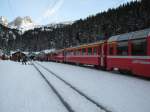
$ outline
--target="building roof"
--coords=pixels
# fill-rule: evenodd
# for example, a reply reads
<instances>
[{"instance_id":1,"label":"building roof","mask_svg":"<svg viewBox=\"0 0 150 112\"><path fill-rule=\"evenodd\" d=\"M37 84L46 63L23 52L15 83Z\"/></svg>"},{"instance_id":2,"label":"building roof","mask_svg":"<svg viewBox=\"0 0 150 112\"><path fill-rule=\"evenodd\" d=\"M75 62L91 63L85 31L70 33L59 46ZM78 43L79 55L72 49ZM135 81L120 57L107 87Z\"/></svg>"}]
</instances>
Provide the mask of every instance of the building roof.
<instances>
[{"instance_id":1,"label":"building roof","mask_svg":"<svg viewBox=\"0 0 150 112\"><path fill-rule=\"evenodd\" d=\"M18 51L16 52L15 52L11 55L14 55L20 53L24 55L27 55L25 53Z\"/></svg>"}]
</instances>

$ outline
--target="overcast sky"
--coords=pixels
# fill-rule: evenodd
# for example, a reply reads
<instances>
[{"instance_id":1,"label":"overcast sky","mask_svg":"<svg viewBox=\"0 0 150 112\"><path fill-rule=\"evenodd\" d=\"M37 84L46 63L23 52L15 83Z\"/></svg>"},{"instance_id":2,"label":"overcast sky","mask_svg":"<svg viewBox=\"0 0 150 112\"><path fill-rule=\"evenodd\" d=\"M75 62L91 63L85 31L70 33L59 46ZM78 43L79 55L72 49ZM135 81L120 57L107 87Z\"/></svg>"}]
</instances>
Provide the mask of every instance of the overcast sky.
<instances>
[{"instance_id":1,"label":"overcast sky","mask_svg":"<svg viewBox=\"0 0 150 112\"><path fill-rule=\"evenodd\" d=\"M109 8L114 8L120 5L121 4L126 3L134 0L0 0L0 16L6 16L8 19L8 21L12 21L15 18L19 16L23 17L25 16L29 16L33 19L32 20L39 24L46 24L59 22L68 21L73 21L81 18L85 18L89 16L103 11L108 9Z\"/></svg>"}]
</instances>

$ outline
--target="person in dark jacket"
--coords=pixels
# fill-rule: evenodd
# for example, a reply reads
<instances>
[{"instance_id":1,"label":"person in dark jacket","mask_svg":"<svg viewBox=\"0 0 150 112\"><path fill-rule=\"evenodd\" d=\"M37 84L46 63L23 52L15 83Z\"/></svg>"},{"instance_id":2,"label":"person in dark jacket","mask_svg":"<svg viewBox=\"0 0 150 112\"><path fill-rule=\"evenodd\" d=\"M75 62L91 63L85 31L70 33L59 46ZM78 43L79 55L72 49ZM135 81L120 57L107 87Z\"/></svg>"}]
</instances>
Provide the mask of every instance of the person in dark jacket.
<instances>
[{"instance_id":1,"label":"person in dark jacket","mask_svg":"<svg viewBox=\"0 0 150 112\"><path fill-rule=\"evenodd\" d=\"M22 64L25 64L26 66L27 59L26 55L25 57L24 55L22 59Z\"/></svg>"}]
</instances>

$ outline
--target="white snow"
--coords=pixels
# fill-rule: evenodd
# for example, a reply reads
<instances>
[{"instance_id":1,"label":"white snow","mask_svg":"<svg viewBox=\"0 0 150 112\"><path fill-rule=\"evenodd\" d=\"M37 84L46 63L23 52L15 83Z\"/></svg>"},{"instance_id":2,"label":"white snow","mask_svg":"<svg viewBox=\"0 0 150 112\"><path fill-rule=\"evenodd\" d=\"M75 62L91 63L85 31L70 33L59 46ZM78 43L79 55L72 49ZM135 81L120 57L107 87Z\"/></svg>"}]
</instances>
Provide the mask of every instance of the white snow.
<instances>
[{"instance_id":1,"label":"white snow","mask_svg":"<svg viewBox=\"0 0 150 112\"><path fill-rule=\"evenodd\" d=\"M57 97L49 87L46 82L45 82L34 68L30 65L26 65L26 66L19 63L8 61L0 61L0 112L67 112L67 111L61 103Z\"/></svg>"},{"instance_id":2,"label":"white snow","mask_svg":"<svg viewBox=\"0 0 150 112\"><path fill-rule=\"evenodd\" d=\"M7 26L8 25L8 21L6 17L2 16L0 16L0 24L5 25L3 26Z\"/></svg>"},{"instance_id":3,"label":"white snow","mask_svg":"<svg viewBox=\"0 0 150 112\"><path fill-rule=\"evenodd\" d=\"M43 72L45 76L52 84L63 97L67 102L67 103L71 105L73 110L76 112L104 112L103 110L99 108L94 104L85 99L85 98L75 91L73 90L68 86L66 86L66 84L58 79L54 76L52 75L44 69L37 65L40 70L41 72L42 70L42 74Z\"/></svg>"},{"instance_id":4,"label":"white snow","mask_svg":"<svg viewBox=\"0 0 150 112\"><path fill-rule=\"evenodd\" d=\"M55 51L55 49L46 49L48 50L44 50L41 52L48 53Z\"/></svg>"},{"instance_id":5,"label":"white snow","mask_svg":"<svg viewBox=\"0 0 150 112\"><path fill-rule=\"evenodd\" d=\"M113 112L150 112L150 82L142 79L138 79L134 77L124 76L119 74L97 70L89 68L70 65L58 63L48 62L37 62L51 70L71 84L105 107ZM9 61L4 61L0 60L0 112L67 112L66 108L63 105L58 98L32 65L22 65L21 63ZM78 112L104 112L98 108L93 104L80 95L55 77L53 76L44 69L38 66L41 71L52 84L65 100L65 101L71 105L72 109Z\"/></svg>"},{"instance_id":6,"label":"white snow","mask_svg":"<svg viewBox=\"0 0 150 112\"><path fill-rule=\"evenodd\" d=\"M47 50L43 50L38 52L32 52L36 54L45 53L50 53L56 50L54 49L45 49Z\"/></svg>"},{"instance_id":7,"label":"white snow","mask_svg":"<svg viewBox=\"0 0 150 112\"><path fill-rule=\"evenodd\" d=\"M108 108L114 112L150 112L150 96L149 98L150 92L150 81L139 79L132 77L125 76L118 74L97 70L81 67L64 64L48 62L41 63L41 64L52 70L64 79L94 99L104 106Z\"/></svg>"},{"instance_id":8,"label":"white snow","mask_svg":"<svg viewBox=\"0 0 150 112\"><path fill-rule=\"evenodd\" d=\"M27 16L25 17L18 17L13 21L8 24L8 26L9 28L21 30L22 32L23 33L28 30L33 29L36 27L35 21L34 23L31 18L32 17Z\"/></svg>"}]
</instances>

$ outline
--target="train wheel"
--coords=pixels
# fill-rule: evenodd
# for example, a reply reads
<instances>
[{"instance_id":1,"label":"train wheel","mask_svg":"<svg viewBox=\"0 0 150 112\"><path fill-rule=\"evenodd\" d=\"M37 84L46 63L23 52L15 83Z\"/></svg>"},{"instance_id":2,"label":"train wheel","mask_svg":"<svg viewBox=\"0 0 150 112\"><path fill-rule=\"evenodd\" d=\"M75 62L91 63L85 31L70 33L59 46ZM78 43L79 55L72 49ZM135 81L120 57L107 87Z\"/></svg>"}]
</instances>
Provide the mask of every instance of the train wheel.
<instances>
[{"instance_id":1,"label":"train wheel","mask_svg":"<svg viewBox=\"0 0 150 112\"><path fill-rule=\"evenodd\" d=\"M126 71L124 70L119 69L119 72L122 74L126 74Z\"/></svg>"},{"instance_id":2,"label":"train wheel","mask_svg":"<svg viewBox=\"0 0 150 112\"><path fill-rule=\"evenodd\" d=\"M98 65L94 65L94 68L99 69L100 69L100 66Z\"/></svg>"},{"instance_id":3,"label":"train wheel","mask_svg":"<svg viewBox=\"0 0 150 112\"><path fill-rule=\"evenodd\" d=\"M125 70L119 69L119 71L121 74L132 75L132 72L128 70Z\"/></svg>"}]
</instances>

